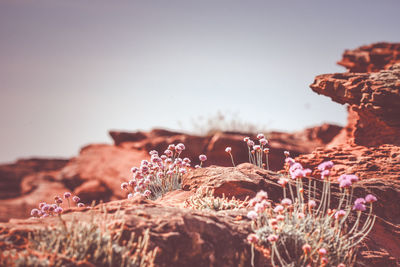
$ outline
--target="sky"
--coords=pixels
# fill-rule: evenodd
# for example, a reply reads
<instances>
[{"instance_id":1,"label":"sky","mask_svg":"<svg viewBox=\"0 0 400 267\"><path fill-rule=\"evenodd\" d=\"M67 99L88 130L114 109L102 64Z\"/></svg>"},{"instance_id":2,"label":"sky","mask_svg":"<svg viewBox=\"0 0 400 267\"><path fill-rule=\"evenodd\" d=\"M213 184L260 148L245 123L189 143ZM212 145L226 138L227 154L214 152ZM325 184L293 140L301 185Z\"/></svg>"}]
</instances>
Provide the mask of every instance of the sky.
<instances>
[{"instance_id":1,"label":"sky","mask_svg":"<svg viewBox=\"0 0 400 267\"><path fill-rule=\"evenodd\" d=\"M328 98L314 93L309 87L317 74L343 72L344 68L336 65L344 50L380 41L400 42L400 1L342 0L338 1L310 0L297 1L173 0L114 1L104 0L38 0L32 1L0 0L0 162L10 162L18 158L37 157L71 157L78 153L80 147L92 143L112 143L107 131L114 129L130 131L151 129L155 127L192 131L193 121L213 116L218 112L234 114L233 118L265 127L270 130L295 131L327 122L342 125L346 123L346 109Z\"/></svg>"}]
</instances>

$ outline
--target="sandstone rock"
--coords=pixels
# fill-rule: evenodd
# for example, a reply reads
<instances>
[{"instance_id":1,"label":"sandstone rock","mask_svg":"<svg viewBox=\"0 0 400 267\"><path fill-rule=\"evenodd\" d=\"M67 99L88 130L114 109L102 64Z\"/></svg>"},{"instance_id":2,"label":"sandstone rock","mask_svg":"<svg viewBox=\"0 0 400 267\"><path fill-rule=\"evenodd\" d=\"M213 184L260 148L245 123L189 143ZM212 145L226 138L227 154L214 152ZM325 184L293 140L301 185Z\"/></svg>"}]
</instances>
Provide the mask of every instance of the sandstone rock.
<instances>
[{"instance_id":1,"label":"sandstone rock","mask_svg":"<svg viewBox=\"0 0 400 267\"><path fill-rule=\"evenodd\" d=\"M394 63L400 63L400 43L388 43L382 42L369 45L362 46L356 49L352 50L347 50L344 52L342 60L337 63L347 68L351 72L359 73L362 72L376 72L381 70L390 68Z\"/></svg>"},{"instance_id":2,"label":"sandstone rock","mask_svg":"<svg viewBox=\"0 0 400 267\"><path fill-rule=\"evenodd\" d=\"M315 92L331 97L335 101L342 104L349 104L352 112L352 116L355 120L352 131L353 142L358 145L369 146L375 146L383 144L400 144L400 64L395 64L387 70L369 74L350 73L336 74L327 74L317 76L311 87Z\"/></svg>"}]
</instances>

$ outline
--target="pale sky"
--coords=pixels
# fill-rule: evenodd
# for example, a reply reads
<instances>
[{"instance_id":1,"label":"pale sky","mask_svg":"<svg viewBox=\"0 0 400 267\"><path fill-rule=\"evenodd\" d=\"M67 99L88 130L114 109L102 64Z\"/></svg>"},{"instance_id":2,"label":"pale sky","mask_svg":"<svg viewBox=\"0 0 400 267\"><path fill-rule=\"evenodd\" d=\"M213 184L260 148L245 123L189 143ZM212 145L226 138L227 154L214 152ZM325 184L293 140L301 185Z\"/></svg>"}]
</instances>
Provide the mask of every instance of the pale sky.
<instances>
[{"instance_id":1,"label":"pale sky","mask_svg":"<svg viewBox=\"0 0 400 267\"><path fill-rule=\"evenodd\" d=\"M191 130L191 121L201 116L214 116L218 111L238 113L241 120L261 124L272 130L293 131L327 122L344 125L346 121L346 108L312 92L309 86L317 74L346 71L336 64L344 50L379 41L400 42L400 1L343 0L339 1L308 0L298 1L170 0L151 1L67 0L63 1L51 0L20 1L2 0L0 5L0 162L9 162L21 157L69 157L77 154L81 146L91 143L111 143L108 133L109 129L134 130L148 130L154 127Z\"/></svg>"}]
</instances>

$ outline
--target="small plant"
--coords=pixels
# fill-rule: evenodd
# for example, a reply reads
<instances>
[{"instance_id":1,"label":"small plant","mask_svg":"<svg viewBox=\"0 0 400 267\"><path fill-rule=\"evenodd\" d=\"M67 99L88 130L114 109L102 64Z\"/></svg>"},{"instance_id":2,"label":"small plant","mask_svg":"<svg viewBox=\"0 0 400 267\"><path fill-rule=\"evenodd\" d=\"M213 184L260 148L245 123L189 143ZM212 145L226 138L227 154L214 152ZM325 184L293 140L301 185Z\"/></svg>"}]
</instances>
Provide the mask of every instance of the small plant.
<instances>
[{"instance_id":1,"label":"small plant","mask_svg":"<svg viewBox=\"0 0 400 267\"><path fill-rule=\"evenodd\" d=\"M224 196L220 197L214 196L214 190L207 189L203 194L199 191L194 195L188 198L185 202L184 207L199 210L212 210L216 211L227 210L236 210L246 208L248 204L248 197L244 200L238 200L234 197L230 199Z\"/></svg>"},{"instance_id":2,"label":"small plant","mask_svg":"<svg viewBox=\"0 0 400 267\"><path fill-rule=\"evenodd\" d=\"M287 171L291 178L282 177L279 182L283 189L283 198L280 204L272 206L266 192L261 191L248 204L254 208L247 215L252 221L254 232L248 236L248 240L252 245L268 247L270 252L272 266L352 266L355 261L357 246L370 232L375 222L375 217L372 213L372 203L378 200L372 195L368 195L364 198L357 198L353 204L353 191L352 184L358 181L358 177L354 175L343 175L338 178L341 195L336 209L330 209L331 199L331 183L329 179L330 170L333 166L332 161L324 162L318 166L323 184L321 197L318 205L316 199L316 185L309 180L309 190L308 197L304 195L303 178L310 174L311 170L302 168L301 164L297 163L285 153L286 157ZM348 217L353 210L357 213L355 222L350 223ZM289 183L290 198L286 196L286 188ZM369 213L364 213L367 203L369 207Z\"/></svg>"},{"instance_id":3,"label":"small plant","mask_svg":"<svg viewBox=\"0 0 400 267\"><path fill-rule=\"evenodd\" d=\"M140 167L133 167L131 171L133 175L132 179L128 182L123 182L121 185L121 189L128 191L128 198L135 196L143 196L152 199L156 199L170 191L181 189L182 176L188 171L191 166L191 160L188 158L180 158L181 153L185 148L184 144L180 143L176 145L171 143L160 157L157 151L153 150L148 153L151 155L150 161L142 160ZM206 155L200 155L199 158L201 164L194 167L201 169L203 162L207 160Z\"/></svg>"},{"instance_id":4,"label":"small plant","mask_svg":"<svg viewBox=\"0 0 400 267\"><path fill-rule=\"evenodd\" d=\"M56 216L62 214L64 210L63 211L62 205L64 201L63 200L60 196L55 196L54 199L55 203L53 204L49 204L45 202L41 202L38 207L31 210L31 216L37 218L43 218L51 216ZM75 205L80 208L85 207L84 203L80 202L80 198L77 196L73 196L72 199L73 202L77 204ZM69 191L64 193L64 199L67 201L69 209L71 207L70 203L70 199L72 195Z\"/></svg>"},{"instance_id":5,"label":"small plant","mask_svg":"<svg viewBox=\"0 0 400 267\"><path fill-rule=\"evenodd\" d=\"M246 143L248 150L249 162L261 168L265 168L269 171L269 162L268 160L269 148L266 147L268 143L268 141L265 137L265 135L260 133L257 137L259 143L257 146L254 141L249 138L251 137L245 137L243 141ZM232 148L230 147L226 147L225 152L229 154L230 155L233 166L235 167L235 165L233 157L231 151L232 153ZM265 156L265 164L264 161L264 154Z\"/></svg>"},{"instance_id":6,"label":"small plant","mask_svg":"<svg viewBox=\"0 0 400 267\"><path fill-rule=\"evenodd\" d=\"M30 233L28 247L25 251L9 251L3 252L3 262L4 266L13 266L17 267L30 266L76 266L79 261L87 262L91 266L117 266L128 267L153 266L156 250L148 251L149 231L145 231L143 236L136 238L133 233L128 240L122 240L123 223L118 220L114 220L112 224L105 225L105 218L95 219L93 215L91 221L87 222L83 222L75 218L70 222L66 222L60 217L60 224L54 227L43 229Z\"/></svg>"}]
</instances>

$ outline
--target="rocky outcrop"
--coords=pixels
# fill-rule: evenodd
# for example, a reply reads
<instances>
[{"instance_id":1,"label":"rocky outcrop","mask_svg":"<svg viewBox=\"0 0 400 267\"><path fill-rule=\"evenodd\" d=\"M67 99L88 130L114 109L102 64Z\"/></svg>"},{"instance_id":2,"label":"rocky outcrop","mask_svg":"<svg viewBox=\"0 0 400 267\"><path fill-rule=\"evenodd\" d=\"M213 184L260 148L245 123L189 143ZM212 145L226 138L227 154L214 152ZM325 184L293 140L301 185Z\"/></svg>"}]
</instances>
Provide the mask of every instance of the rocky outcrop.
<instances>
[{"instance_id":1,"label":"rocky outcrop","mask_svg":"<svg viewBox=\"0 0 400 267\"><path fill-rule=\"evenodd\" d=\"M114 138L115 145L97 144L87 146L81 149L79 155L69 160L22 160L15 163L0 166L0 221L6 221L11 218L26 218L30 209L34 208L41 201L52 202L55 195L59 195L66 191L71 191L80 196L83 202L88 203L121 199L127 197L119 186L123 181L127 181L130 176L130 167L140 165L141 160L150 158L148 152L154 149L162 153L170 143L184 143L188 147L181 156L188 157L192 160L192 166L199 163L198 155L205 154L209 157L204 166L210 163L225 166L232 166L231 160L225 151L225 146L232 146L236 165L248 161L247 147L242 139L247 135L236 133L218 133L211 136L199 136L191 135L159 129L155 129L149 132L134 132L134 133L111 131L110 135ZM307 129L304 131L291 134L275 132L269 133L269 146L271 150L269 161L271 169L278 170L282 167L284 159L283 151L288 150L295 156L306 153L310 153L316 147L325 145L340 131L341 127L327 124L321 126Z\"/></svg>"},{"instance_id":2,"label":"rocky outcrop","mask_svg":"<svg viewBox=\"0 0 400 267\"><path fill-rule=\"evenodd\" d=\"M216 195L224 194L241 198L245 196L252 196L261 189L267 191L270 199L274 202L282 200L282 190L277 182L279 174L258 168L250 164L242 164L235 168L214 166L206 168L193 170L186 175L183 182L183 190L173 191L157 202L136 198L129 200L115 201L96 206L91 210L68 209L62 217L67 222L77 217L82 222L93 220L91 216L104 218L104 209L110 214L115 214L118 209L121 215L117 219L124 222L124 237L131 233L141 234L146 229L150 229L150 249L157 247L159 248L156 258L156 266L250 266L251 249L246 240L247 235L252 232L250 220L246 217L247 209L243 209L235 211L199 211L182 208L181 203L195 192L202 188L213 189ZM355 196L363 196L367 193L374 193L378 198L377 206L374 210L379 217L368 239L362 245L358 257L359 262L369 266L373 263L377 266L395 266L399 263L400 255L400 230L399 226L400 220L398 212L400 208L400 181L390 181L383 179L373 179L357 182L355 190ZM47 219L12 220L8 223L0 224L0 249L4 251L14 248L25 249L27 233L39 228L44 228L59 222L58 218L45 218ZM270 266L268 258L263 257L256 249L255 254L255 266ZM332 206L337 200L337 184L334 185ZM105 222L108 225L112 223L112 216L108 216ZM316 180L320 188L322 182Z\"/></svg>"},{"instance_id":3,"label":"rocky outcrop","mask_svg":"<svg viewBox=\"0 0 400 267\"><path fill-rule=\"evenodd\" d=\"M355 73L368 72L376 72L382 70L388 69L396 63L400 63L400 43L388 43L382 42L369 45L362 46L356 49L352 50L347 50L344 52L342 60L337 63L347 68L351 72Z\"/></svg>"},{"instance_id":4,"label":"rocky outcrop","mask_svg":"<svg viewBox=\"0 0 400 267\"><path fill-rule=\"evenodd\" d=\"M333 100L341 104L348 104L350 107L351 116L354 120L349 122L352 128L351 137L351 141L358 145L369 146L375 146L383 144L400 144L400 64L395 64L387 70L382 70L376 73L370 73L366 74L358 73L328 74L317 76L311 87L314 92L328 96Z\"/></svg>"}]
</instances>

